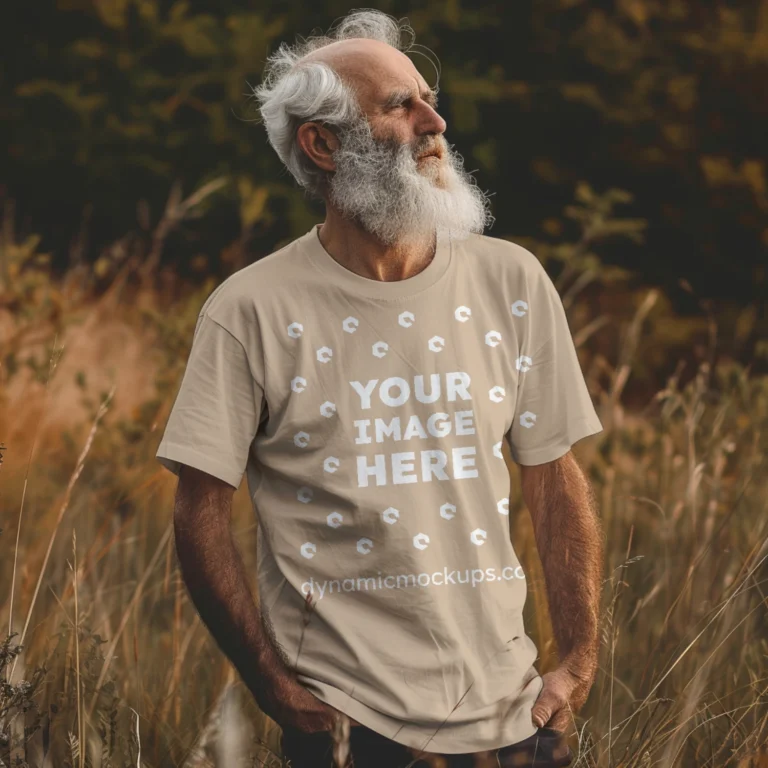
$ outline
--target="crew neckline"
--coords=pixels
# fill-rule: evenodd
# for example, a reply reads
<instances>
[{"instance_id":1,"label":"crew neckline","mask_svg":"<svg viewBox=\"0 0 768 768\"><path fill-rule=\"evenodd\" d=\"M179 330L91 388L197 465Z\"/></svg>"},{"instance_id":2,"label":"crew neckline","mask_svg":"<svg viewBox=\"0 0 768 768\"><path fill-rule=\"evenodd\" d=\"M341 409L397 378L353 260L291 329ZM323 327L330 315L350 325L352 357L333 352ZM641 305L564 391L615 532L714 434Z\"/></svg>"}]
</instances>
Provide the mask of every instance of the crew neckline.
<instances>
[{"instance_id":1,"label":"crew neckline","mask_svg":"<svg viewBox=\"0 0 768 768\"><path fill-rule=\"evenodd\" d=\"M447 272L452 259L452 239L448 233L438 233L435 254L430 263L420 272L406 279L390 281L381 281L363 276L345 267L333 258L323 245L319 237L320 224L316 224L300 239L312 262L331 281L355 293L373 298L396 299L411 296L437 283Z\"/></svg>"}]
</instances>

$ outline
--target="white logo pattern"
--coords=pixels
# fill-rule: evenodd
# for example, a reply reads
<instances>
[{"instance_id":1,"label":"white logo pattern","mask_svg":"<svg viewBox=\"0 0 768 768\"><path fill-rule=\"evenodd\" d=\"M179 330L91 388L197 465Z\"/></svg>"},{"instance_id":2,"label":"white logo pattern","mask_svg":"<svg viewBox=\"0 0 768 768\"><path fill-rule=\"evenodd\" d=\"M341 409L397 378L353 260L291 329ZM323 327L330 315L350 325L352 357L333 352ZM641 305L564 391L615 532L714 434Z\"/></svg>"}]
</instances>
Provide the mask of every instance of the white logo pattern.
<instances>
[{"instance_id":1,"label":"white logo pattern","mask_svg":"<svg viewBox=\"0 0 768 768\"><path fill-rule=\"evenodd\" d=\"M361 538L357 544L357 551L361 554L369 554L373 546L372 540L368 538Z\"/></svg>"},{"instance_id":2,"label":"white logo pattern","mask_svg":"<svg viewBox=\"0 0 768 768\"><path fill-rule=\"evenodd\" d=\"M501 402L505 395L505 389L500 386L494 386L489 392L489 398L494 402Z\"/></svg>"},{"instance_id":3,"label":"white logo pattern","mask_svg":"<svg viewBox=\"0 0 768 768\"><path fill-rule=\"evenodd\" d=\"M517 369L523 372L527 372L530 368L533 362L531 358L525 355L520 355L516 361L516 365Z\"/></svg>"},{"instance_id":4,"label":"white logo pattern","mask_svg":"<svg viewBox=\"0 0 768 768\"><path fill-rule=\"evenodd\" d=\"M516 317L525 317L529 308L527 302L521 299L510 304L510 312ZM392 506L382 512L382 520L391 525L397 523L400 517L400 511ZM530 429L536 424L537 414L526 410L519 417L519 423L525 428ZM298 394L306 391L308 381L300 375L291 379L290 390ZM485 333L485 344L490 347L497 347L502 341L502 334L494 329ZM487 539L488 533L480 527L470 533L470 541L477 546L483 545ZM469 307L462 305L454 309L455 320L465 323L470 319L472 312ZM356 548L361 555L370 554L375 542L368 538L362 538L357 541ZM342 323L343 330L351 335L359 328L359 319L349 315ZM422 532L412 538L414 548L424 550L429 546L430 536ZM398 317L399 326L411 328L416 318L411 311L402 311ZM341 512L333 511L326 518L327 526L338 529L344 522ZM428 340L428 348L435 353L445 349L445 339L440 336L434 336ZM287 333L291 338L298 339L303 335L304 327L300 322L293 322L287 326ZM456 505L446 502L440 508L440 516L447 521L456 516ZM334 354L330 347L324 346L316 350L317 362L328 363ZM323 461L324 472L333 473L339 469L340 463L338 457L330 456ZM527 372L534 362L528 355L520 355L515 362L518 371ZM297 492L297 500L308 504L313 498L313 489L303 485ZM372 355L382 358L388 353L389 345L382 340L372 345ZM504 386L494 386L489 391L489 399L494 402L501 402L506 394ZM304 558L311 559L317 552L316 544L306 541L299 550ZM293 441L298 448L305 448L311 439L308 433L301 431L294 435ZM327 418L336 413L336 404L326 400L320 407L320 413ZM497 501L497 510L501 515L509 516L509 499L505 497ZM502 440L492 445L493 455L503 459Z\"/></svg>"},{"instance_id":5,"label":"white logo pattern","mask_svg":"<svg viewBox=\"0 0 768 768\"><path fill-rule=\"evenodd\" d=\"M512 314L518 317L521 317L525 315L528 308L528 304L522 300L518 300L511 304L510 306Z\"/></svg>"},{"instance_id":6,"label":"white logo pattern","mask_svg":"<svg viewBox=\"0 0 768 768\"><path fill-rule=\"evenodd\" d=\"M493 347L498 346L502 338L500 332L492 330L485 334L485 342L487 346Z\"/></svg>"},{"instance_id":7,"label":"white logo pattern","mask_svg":"<svg viewBox=\"0 0 768 768\"><path fill-rule=\"evenodd\" d=\"M445 340L439 336L435 336L430 339L428 343L429 349L435 352L442 351L445 345Z\"/></svg>"},{"instance_id":8,"label":"white logo pattern","mask_svg":"<svg viewBox=\"0 0 768 768\"><path fill-rule=\"evenodd\" d=\"M301 555L306 558L311 559L316 553L316 546L310 542L305 542L301 547Z\"/></svg>"},{"instance_id":9,"label":"white logo pattern","mask_svg":"<svg viewBox=\"0 0 768 768\"><path fill-rule=\"evenodd\" d=\"M389 347L387 343L382 341L380 341L373 344L372 349L373 355L380 358L384 357Z\"/></svg>"},{"instance_id":10,"label":"white logo pattern","mask_svg":"<svg viewBox=\"0 0 768 768\"><path fill-rule=\"evenodd\" d=\"M381 514L385 523L392 524L396 523L399 518L399 510L392 507L390 507Z\"/></svg>"}]
</instances>

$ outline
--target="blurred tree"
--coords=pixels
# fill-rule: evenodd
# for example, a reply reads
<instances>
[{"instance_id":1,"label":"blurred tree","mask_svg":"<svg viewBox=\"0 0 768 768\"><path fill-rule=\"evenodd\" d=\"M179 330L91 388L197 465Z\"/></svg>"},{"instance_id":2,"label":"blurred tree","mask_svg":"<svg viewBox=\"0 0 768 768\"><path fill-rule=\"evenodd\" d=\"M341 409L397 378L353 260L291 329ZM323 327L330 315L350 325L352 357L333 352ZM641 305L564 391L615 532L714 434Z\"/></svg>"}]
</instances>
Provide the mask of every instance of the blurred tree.
<instances>
[{"instance_id":1,"label":"blurred tree","mask_svg":"<svg viewBox=\"0 0 768 768\"><path fill-rule=\"evenodd\" d=\"M768 0L698 4L691 0L530 0L517 2L422 0L413 3L379 2L377 7L398 17L407 16L421 45L429 46L441 60L441 110L448 124L446 137L462 153L482 188L494 191L494 236L560 238L572 233L573 223L560 217L579 180L587 178L596 189L631 189L635 199L632 214L650 221L646 243L633 245L621 240L601 244L601 258L640 271L647 282L661 283L680 304L687 294L675 292L679 278L686 278L699 295L747 300L766 295L768 227L765 157L766 113L763 93L768 59ZM301 233L322 215L322 207L308 203L269 146L262 126L252 122L248 85L259 81L266 56L281 41L323 30L350 8L334 0L316 4L220 0L39 0L17 5L0 29L4 66L0 74L0 137L5 150L0 179L5 197L16 199L17 233L40 232L58 267L68 264L70 242L86 226L89 238L81 258L95 262L103 245L136 228L148 228L160 218L173 181L178 180L185 196L212 179L226 176L230 182L200 204L205 215L171 233L162 258L183 270L204 252L212 266L238 242L253 259ZM436 82L432 65L423 55L412 58L429 83Z\"/></svg>"}]
</instances>

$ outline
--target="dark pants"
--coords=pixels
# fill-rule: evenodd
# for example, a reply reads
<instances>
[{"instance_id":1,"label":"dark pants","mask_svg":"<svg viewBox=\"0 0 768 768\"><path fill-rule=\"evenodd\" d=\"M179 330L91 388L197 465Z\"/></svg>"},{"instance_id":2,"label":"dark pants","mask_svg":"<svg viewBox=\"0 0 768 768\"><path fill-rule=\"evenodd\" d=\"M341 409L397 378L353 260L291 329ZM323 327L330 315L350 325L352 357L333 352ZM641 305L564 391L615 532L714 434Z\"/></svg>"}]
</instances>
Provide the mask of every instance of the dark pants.
<instances>
[{"instance_id":1,"label":"dark pants","mask_svg":"<svg viewBox=\"0 0 768 768\"><path fill-rule=\"evenodd\" d=\"M445 768L479 768L487 766L491 768L557 768L571 764L573 756L564 734L549 728L539 728L536 733L520 742L487 752L447 754L440 755L445 761ZM426 768L431 764L422 758L436 753L420 753L417 749L408 747L393 741L362 725L350 727L349 755L346 768ZM330 731L307 733L290 728L282 730L281 747L287 768L335 768L333 761L333 742Z\"/></svg>"}]
</instances>

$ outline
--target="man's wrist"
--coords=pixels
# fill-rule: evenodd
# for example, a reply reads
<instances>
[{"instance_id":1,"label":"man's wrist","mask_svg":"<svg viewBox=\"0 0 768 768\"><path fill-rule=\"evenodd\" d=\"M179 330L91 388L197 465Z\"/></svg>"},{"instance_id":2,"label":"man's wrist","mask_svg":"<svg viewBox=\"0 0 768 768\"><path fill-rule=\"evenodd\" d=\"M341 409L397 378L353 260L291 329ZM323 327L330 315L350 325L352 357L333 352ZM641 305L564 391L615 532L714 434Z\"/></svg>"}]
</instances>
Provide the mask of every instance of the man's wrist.
<instances>
[{"instance_id":1,"label":"man's wrist","mask_svg":"<svg viewBox=\"0 0 768 768\"><path fill-rule=\"evenodd\" d=\"M561 666L573 677L575 682L585 685L589 685L593 682L598 666L598 654L599 648L591 647L580 648L574 649L564 656L561 662Z\"/></svg>"},{"instance_id":2,"label":"man's wrist","mask_svg":"<svg viewBox=\"0 0 768 768\"><path fill-rule=\"evenodd\" d=\"M241 672L241 676L246 686L252 694L259 706L273 696L291 673L282 663L273 659L256 658L251 660Z\"/></svg>"}]
</instances>

